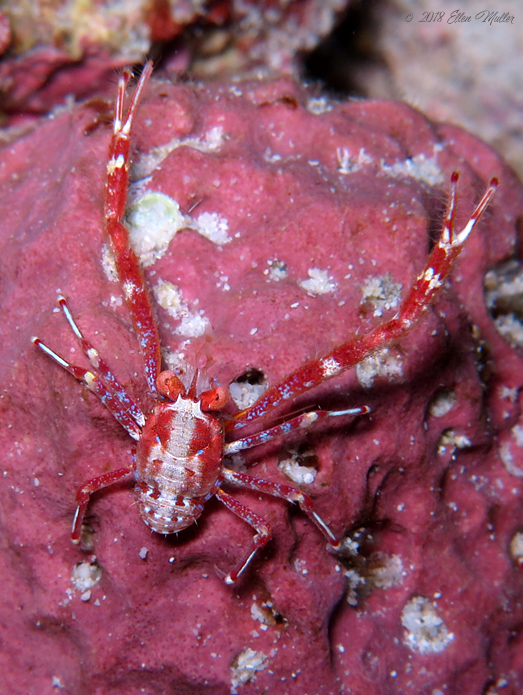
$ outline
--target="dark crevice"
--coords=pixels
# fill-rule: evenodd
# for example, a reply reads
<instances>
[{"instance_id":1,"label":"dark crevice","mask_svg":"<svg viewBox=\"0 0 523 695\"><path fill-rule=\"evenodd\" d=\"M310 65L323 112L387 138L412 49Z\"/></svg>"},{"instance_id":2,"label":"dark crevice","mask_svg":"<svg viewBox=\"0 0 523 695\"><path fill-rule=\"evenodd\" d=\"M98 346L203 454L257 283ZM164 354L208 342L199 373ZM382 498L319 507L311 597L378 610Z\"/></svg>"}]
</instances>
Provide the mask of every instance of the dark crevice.
<instances>
[{"instance_id":1,"label":"dark crevice","mask_svg":"<svg viewBox=\"0 0 523 695\"><path fill-rule=\"evenodd\" d=\"M336 27L303 61L303 76L308 82L320 82L324 90L334 96L345 97L349 96L360 97L368 96L361 76L373 68L386 66L377 45L379 35L380 13L385 0L356 0L350 6Z\"/></svg>"}]
</instances>

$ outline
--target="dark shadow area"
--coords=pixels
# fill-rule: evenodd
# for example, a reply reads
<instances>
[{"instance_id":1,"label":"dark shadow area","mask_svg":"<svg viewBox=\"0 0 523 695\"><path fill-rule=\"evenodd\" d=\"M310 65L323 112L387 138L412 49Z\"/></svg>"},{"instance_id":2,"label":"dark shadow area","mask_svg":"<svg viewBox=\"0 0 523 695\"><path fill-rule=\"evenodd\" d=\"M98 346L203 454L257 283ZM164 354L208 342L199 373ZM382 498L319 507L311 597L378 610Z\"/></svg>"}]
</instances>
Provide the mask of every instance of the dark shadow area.
<instances>
[{"instance_id":1,"label":"dark shadow area","mask_svg":"<svg viewBox=\"0 0 523 695\"><path fill-rule=\"evenodd\" d=\"M380 11L384 4L384 0L356 0L351 3L344 16L334 29L303 61L303 76L306 81L321 83L323 91L339 97L367 97L361 74L377 67L383 68L386 64L377 47L380 22Z\"/></svg>"}]
</instances>

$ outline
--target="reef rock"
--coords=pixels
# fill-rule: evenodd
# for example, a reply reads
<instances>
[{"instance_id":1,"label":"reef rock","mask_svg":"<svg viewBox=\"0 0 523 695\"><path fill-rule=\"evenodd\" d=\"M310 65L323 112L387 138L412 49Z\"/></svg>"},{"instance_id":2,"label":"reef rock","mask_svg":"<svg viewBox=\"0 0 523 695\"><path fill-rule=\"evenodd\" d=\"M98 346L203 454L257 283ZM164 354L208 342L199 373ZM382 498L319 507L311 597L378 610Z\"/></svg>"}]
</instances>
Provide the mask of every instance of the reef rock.
<instances>
[{"instance_id":1,"label":"reef rock","mask_svg":"<svg viewBox=\"0 0 523 695\"><path fill-rule=\"evenodd\" d=\"M151 532L139 518L129 485L96 493L89 507L87 549L70 543L75 491L86 479L129 463L133 443L96 398L30 342L34 334L74 363L88 365L57 306L57 292L64 294L80 326L137 400L144 402L146 389L137 342L106 249L103 226L104 182L110 127L97 120L92 103L66 108L3 147L0 156L1 281L0 386L2 473L0 488L2 671L6 693L20 694L257 693L291 694L438 693L518 692L523 685L523 573L523 424L521 420L522 357L515 312L511 345L502 336L484 297L484 277L510 258L518 270L516 221L523 213L523 190L513 174L489 148L456 127L434 124L406 105L390 102L329 103L287 80L186 87L157 79L148 86L137 116L128 220L154 298L166 364L190 374L198 366L209 381L230 386L240 408L266 384L274 384L301 364L394 315L440 231L452 171L460 170L458 223L466 221L491 176L498 175L501 187L434 305L404 339L370 361L302 396L278 416L312 407L339 408L368 404L372 414L355 420L348 417L245 453L230 463L267 480L292 480L314 498L317 511L345 541L339 556L327 552L325 540L302 512L281 501L240 490L234 494L269 522L275 535L236 586L226 586L213 569L232 569L251 543L252 530L211 499L197 526L167 539Z\"/></svg>"}]
</instances>

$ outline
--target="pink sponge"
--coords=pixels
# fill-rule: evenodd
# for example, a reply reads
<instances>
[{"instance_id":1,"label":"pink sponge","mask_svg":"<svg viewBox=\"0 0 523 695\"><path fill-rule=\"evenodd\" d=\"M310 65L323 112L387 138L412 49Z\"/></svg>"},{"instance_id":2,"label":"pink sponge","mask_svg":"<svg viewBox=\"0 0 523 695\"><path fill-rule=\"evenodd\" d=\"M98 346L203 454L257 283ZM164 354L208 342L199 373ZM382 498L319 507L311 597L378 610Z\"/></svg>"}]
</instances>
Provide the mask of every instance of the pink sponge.
<instances>
[{"instance_id":1,"label":"pink sponge","mask_svg":"<svg viewBox=\"0 0 523 695\"><path fill-rule=\"evenodd\" d=\"M88 365L56 305L58 291L65 295L80 326L135 398L143 403L146 389L139 351L105 245L103 219L105 167L110 131L104 124L94 128L92 105L76 106L42 122L31 133L2 147L0 177L2 312L0 361L2 429L0 608L3 642L0 667L8 693L19 694L258 693L444 693L517 692L523 686L522 591L523 530L521 389L523 372L515 315L512 347L499 333L482 294L485 273L516 254L516 221L523 212L523 191L513 175L490 149L457 128L432 124L412 108L393 102L334 103L316 98L290 80L189 87L152 82L138 113L128 216L134 246L141 257L154 298L166 364L189 373L198 366L210 382L231 387L240 409L266 384L274 384L298 366L394 314L440 231L451 171L461 171L458 221L465 221L492 174L502 181L494 202L465 247L457 267L435 305L396 347L296 400L291 409L371 406L371 415L309 430L236 456L232 465L269 480L293 482L313 497L319 514L345 539L340 556L327 553L325 539L302 513L281 501L238 490L235 495L269 522L275 535L238 584L229 588L215 575L214 566L229 572L250 545L252 530L211 499L198 524L174 538L153 534L140 520L128 485L96 494L88 508L89 550L74 548L69 541L76 488L87 479L130 463L132 441L91 393L30 344L34 334L73 362Z\"/></svg>"}]
</instances>

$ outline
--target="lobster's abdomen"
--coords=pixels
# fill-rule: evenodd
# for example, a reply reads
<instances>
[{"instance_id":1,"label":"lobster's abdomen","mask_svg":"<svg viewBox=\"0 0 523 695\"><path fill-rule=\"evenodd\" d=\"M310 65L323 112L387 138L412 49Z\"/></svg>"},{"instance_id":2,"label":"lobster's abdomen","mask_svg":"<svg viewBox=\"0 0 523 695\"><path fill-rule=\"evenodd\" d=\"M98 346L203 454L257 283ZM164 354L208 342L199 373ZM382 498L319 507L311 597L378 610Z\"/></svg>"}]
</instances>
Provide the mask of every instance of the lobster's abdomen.
<instances>
[{"instance_id":1,"label":"lobster's abdomen","mask_svg":"<svg viewBox=\"0 0 523 695\"><path fill-rule=\"evenodd\" d=\"M143 519L154 531L165 534L173 533L189 526L200 516L205 502L215 491L222 464L223 452L223 427L217 416L202 411L199 402L180 395L175 402L158 404L145 424L136 452L136 487L139 509Z\"/></svg>"}]
</instances>

